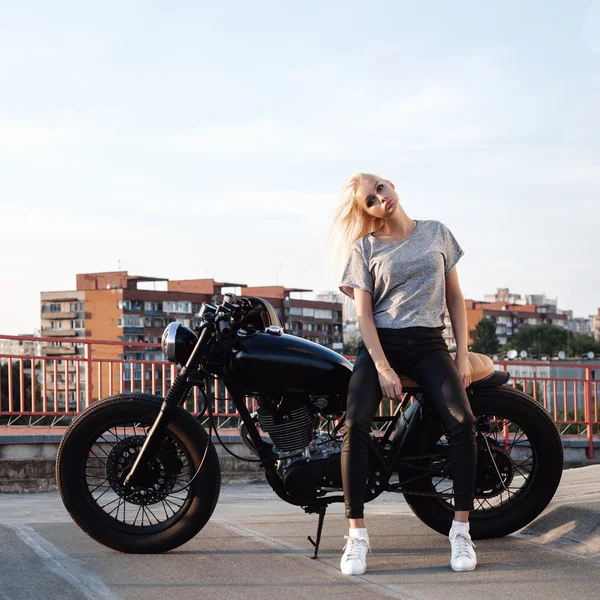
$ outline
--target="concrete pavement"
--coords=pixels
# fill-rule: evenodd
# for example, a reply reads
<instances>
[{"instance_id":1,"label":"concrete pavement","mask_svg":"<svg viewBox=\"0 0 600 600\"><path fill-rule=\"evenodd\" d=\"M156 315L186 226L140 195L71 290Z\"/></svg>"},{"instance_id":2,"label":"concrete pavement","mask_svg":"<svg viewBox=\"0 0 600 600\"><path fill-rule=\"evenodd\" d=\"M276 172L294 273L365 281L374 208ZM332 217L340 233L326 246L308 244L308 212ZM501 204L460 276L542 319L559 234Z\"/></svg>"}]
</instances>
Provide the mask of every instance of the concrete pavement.
<instances>
[{"instance_id":1,"label":"concrete pavement","mask_svg":"<svg viewBox=\"0 0 600 600\"><path fill-rule=\"evenodd\" d=\"M23 600L71 598L136 599L159 597L163 600L202 598L235 600L254 595L262 599L361 598L469 599L473 598L552 599L600 598L600 547L596 547L597 528L600 523L600 465L565 471L559 492L544 514L522 532L502 539L476 541L479 566L473 573L454 573L449 566L449 543L445 537L432 531L415 518L400 495L386 494L367 506L367 520L373 547L368 570L362 577L343 577L338 567L347 528L341 505L332 505L325 521L319 561L311 560L312 548L306 538L316 534L317 518L282 502L266 485L244 484L224 486L215 514L203 531L191 542L167 554L144 556L119 554L92 541L71 522L56 493L0 495L0 599Z\"/></svg>"}]
</instances>

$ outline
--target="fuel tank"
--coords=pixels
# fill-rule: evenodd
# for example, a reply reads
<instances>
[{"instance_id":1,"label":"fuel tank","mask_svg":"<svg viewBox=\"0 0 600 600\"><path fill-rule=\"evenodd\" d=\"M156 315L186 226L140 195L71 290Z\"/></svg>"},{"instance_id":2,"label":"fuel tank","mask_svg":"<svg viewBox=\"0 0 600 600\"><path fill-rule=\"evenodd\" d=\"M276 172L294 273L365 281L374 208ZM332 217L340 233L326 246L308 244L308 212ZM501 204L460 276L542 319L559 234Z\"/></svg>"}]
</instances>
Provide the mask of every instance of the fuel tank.
<instances>
[{"instance_id":1,"label":"fuel tank","mask_svg":"<svg viewBox=\"0 0 600 600\"><path fill-rule=\"evenodd\" d=\"M341 355L330 349L305 339L284 333L270 333L266 331L258 331L245 336L236 336L236 340L232 346L226 363L228 372L247 394L282 394L296 392L327 395L346 392L353 367L351 363Z\"/></svg>"}]
</instances>

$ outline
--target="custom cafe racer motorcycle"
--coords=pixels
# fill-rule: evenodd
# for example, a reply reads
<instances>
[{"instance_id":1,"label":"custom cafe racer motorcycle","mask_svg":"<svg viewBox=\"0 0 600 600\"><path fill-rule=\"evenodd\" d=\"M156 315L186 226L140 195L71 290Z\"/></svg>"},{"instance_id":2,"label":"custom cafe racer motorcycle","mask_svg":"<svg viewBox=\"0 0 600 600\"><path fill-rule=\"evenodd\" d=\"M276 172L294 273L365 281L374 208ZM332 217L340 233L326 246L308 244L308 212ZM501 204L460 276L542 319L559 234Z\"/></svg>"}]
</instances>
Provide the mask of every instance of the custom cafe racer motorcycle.
<instances>
[{"instance_id":1,"label":"custom cafe racer motorcycle","mask_svg":"<svg viewBox=\"0 0 600 600\"><path fill-rule=\"evenodd\" d=\"M283 500L319 517L314 553L316 558L327 505L343 501L340 460L346 396L353 364L331 349L284 332L274 307L263 298L224 295L222 302L203 303L199 313L200 325L194 330L172 322L162 335L162 348L167 360L181 366L165 398L141 393L121 393L93 403L72 422L62 439L57 458L57 483L63 503L76 523L95 540L118 551L133 553L159 553L178 547L197 535L210 519L218 499L221 480L219 461L212 439L213 430L219 440L213 413L212 382L222 380L240 416L239 433L253 460L259 462L273 491ZM508 384L509 372L496 370L486 355L471 353L472 382L467 391L476 422L478 457L475 490L475 508L470 517L470 532L474 539L504 536L525 526L545 509L557 489L564 465L561 439L548 413L534 399ZM372 433L366 503L386 492L401 492L417 517L437 532L448 534L454 511L448 438L434 411L416 383L402 375L404 397L391 414L376 417ZM197 418L181 406L196 385L202 404ZM255 398L256 412L250 413L245 400ZM208 433L199 420L208 420Z\"/></svg>"}]
</instances>

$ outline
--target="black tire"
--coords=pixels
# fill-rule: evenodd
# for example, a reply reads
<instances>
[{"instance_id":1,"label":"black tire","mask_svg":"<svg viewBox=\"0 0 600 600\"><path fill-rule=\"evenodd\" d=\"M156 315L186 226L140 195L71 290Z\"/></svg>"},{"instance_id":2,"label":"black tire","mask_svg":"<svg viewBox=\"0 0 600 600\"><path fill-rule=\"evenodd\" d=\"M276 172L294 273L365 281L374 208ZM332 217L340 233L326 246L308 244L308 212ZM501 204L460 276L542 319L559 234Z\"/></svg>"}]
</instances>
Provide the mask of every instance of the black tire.
<instances>
[{"instance_id":1,"label":"black tire","mask_svg":"<svg viewBox=\"0 0 600 600\"><path fill-rule=\"evenodd\" d=\"M84 411L68 428L59 447L56 465L56 474L58 489L65 507L78 526L91 537L102 544L118 551L130 553L159 553L171 550L187 542L201 530L211 517L219 497L221 476L218 457L212 442L200 423L181 407L177 409L169 422L167 435L185 450L185 454L191 474L195 474L206 451L203 467L194 481L183 493L187 495L179 511L160 525L142 527L121 522L105 513L94 500L87 483L86 466L88 454L96 439L113 423L135 422L152 423L158 414L163 399L152 395L131 393L116 395L97 402Z\"/></svg>"},{"instance_id":2,"label":"black tire","mask_svg":"<svg viewBox=\"0 0 600 600\"><path fill-rule=\"evenodd\" d=\"M474 417L485 415L501 415L512 420L522 428L531 442L533 466L526 486L506 503L491 510L474 511L470 513L470 534L473 539L484 539L505 536L526 526L544 510L556 492L562 475L563 465L563 446L558 432L547 411L533 399L519 390L504 385L494 388L476 389L470 399ZM405 498L415 515L428 526L446 536L449 532L454 513L452 507L438 498L406 494ZM436 432L424 432L406 454L417 456L434 452L439 438ZM425 478L406 487L418 491L433 491L432 478ZM411 478L407 471L400 474L400 478Z\"/></svg>"}]
</instances>

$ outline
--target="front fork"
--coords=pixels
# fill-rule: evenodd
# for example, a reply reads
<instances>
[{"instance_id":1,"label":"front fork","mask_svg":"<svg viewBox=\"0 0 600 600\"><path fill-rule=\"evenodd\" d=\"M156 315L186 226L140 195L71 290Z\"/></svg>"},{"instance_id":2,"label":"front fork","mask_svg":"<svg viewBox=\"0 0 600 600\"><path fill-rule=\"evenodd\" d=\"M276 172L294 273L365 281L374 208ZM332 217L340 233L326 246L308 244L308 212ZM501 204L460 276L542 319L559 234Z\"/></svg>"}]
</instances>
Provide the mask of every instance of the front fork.
<instances>
[{"instance_id":1,"label":"front fork","mask_svg":"<svg viewBox=\"0 0 600 600\"><path fill-rule=\"evenodd\" d=\"M154 422L150 431L147 435L143 445L129 473L124 480L124 486L133 486L138 485L143 476L143 468L139 466L142 463L148 464L151 458L156 456L173 413L186 393L188 385L187 371L186 367L183 367L175 380L162 404L158 415Z\"/></svg>"},{"instance_id":2,"label":"front fork","mask_svg":"<svg viewBox=\"0 0 600 600\"><path fill-rule=\"evenodd\" d=\"M161 406L159 414L146 438L129 474L124 478L124 485L138 485L143 475L142 463L148 464L152 458L156 456L173 413L184 399L188 390L189 382L188 372L192 373L204 352L209 339L214 333L207 327L203 327L197 342L186 364L181 369L168 392Z\"/></svg>"}]
</instances>

